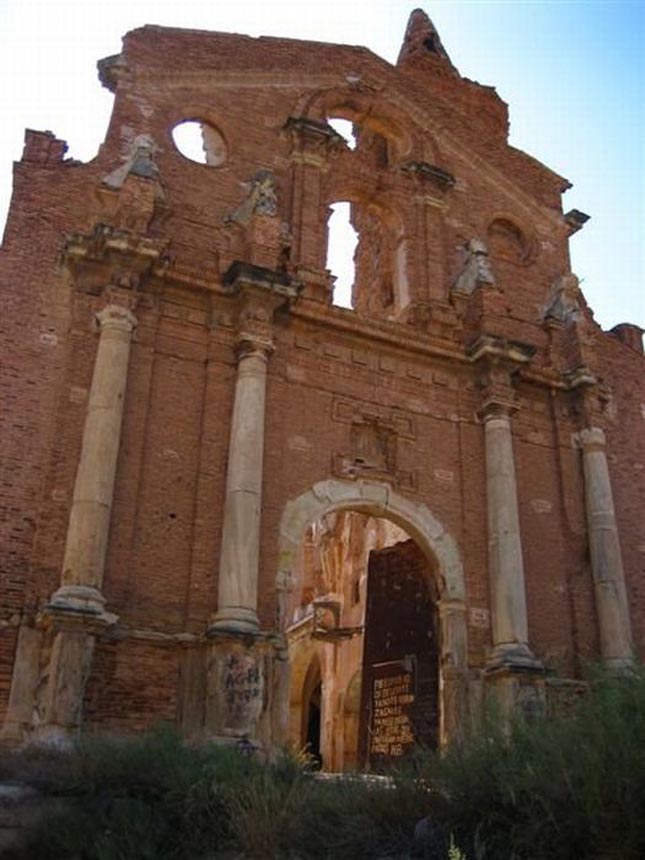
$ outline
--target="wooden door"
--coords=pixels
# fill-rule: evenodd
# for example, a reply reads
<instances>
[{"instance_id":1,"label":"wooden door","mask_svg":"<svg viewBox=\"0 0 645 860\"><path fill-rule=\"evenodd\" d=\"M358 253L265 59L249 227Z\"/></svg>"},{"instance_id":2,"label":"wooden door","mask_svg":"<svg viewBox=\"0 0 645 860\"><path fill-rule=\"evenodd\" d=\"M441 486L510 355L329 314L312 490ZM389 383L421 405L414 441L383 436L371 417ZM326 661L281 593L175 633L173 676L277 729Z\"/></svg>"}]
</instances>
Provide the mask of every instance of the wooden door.
<instances>
[{"instance_id":1,"label":"wooden door","mask_svg":"<svg viewBox=\"0 0 645 860\"><path fill-rule=\"evenodd\" d=\"M364 642L359 755L364 768L373 771L386 770L402 758L410 754L417 744L435 749L437 745L439 721L438 704L439 655L436 600L426 559L415 543L411 540L370 554L369 560Z\"/></svg>"}]
</instances>

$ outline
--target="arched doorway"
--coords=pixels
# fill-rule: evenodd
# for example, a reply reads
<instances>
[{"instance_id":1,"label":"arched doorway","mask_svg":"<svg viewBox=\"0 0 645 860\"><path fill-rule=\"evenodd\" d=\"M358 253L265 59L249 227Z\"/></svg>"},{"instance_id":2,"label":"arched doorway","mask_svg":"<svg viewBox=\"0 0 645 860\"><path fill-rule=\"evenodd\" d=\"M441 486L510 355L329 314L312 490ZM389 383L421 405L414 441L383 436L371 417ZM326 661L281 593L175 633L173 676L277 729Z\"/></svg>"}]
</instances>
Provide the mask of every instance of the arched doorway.
<instances>
[{"instance_id":1,"label":"arched doorway","mask_svg":"<svg viewBox=\"0 0 645 860\"><path fill-rule=\"evenodd\" d=\"M288 642L302 643L289 650L291 677L303 677L305 671L299 649L311 656L312 649L319 656L323 681L321 752L324 769L337 770L369 765L365 752L359 753L360 741L355 742L347 705L357 694L356 672L363 678L359 719L362 723L363 748L369 729L365 714L365 691L369 688L373 700L373 677L364 669L362 636L365 625L374 626L365 614L369 552L392 546L391 557L396 558L404 544L413 547L419 566L414 587L425 581L427 607L423 636L432 633L434 668L417 677L420 645L404 646L396 658L404 669L401 683L414 685L414 701L434 683L435 704L431 707L426 697L424 708L426 722L434 724L425 739L415 727L415 740L444 744L458 733L466 718L466 634L463 571L455 543L424 505L407 500L377 481L324 481L286 506L281 525L281 567L277 581L280 609L278 623ZM276 701L275 725L303 724L279 709L294 707L294 690L291 694ZM319 573L303 582L303 557L313 558L316 551L321 559ZM356 518L364 520L362 535L372 534L372 541L354 541ZM411 696L399 684L400 706ZM392 578L392 589L402 588L401 576Z\"/></svg>"},{"instance_id":2,"label":"arched doorway","mask_svg":"<svg viewBox=\"0 0 645 860\"><path fill-rule=\"evenodd\" d=\"M314 766L319 768L322 764L321 743L321 732L322 722L321 718L322 704L322 683L320 663L317 657L314 657L307 672L303 686L302 699L301 747L311 759Z\"/></svg>"}]
</instances>

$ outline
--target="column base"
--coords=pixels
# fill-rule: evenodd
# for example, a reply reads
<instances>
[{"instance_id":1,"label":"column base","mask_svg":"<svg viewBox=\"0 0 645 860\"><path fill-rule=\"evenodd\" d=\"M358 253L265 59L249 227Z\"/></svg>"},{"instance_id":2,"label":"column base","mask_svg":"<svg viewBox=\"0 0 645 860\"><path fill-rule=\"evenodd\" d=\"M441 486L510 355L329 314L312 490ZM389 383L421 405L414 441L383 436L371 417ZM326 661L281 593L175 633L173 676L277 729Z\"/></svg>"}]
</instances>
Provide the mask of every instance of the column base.
<instances>
[{"instance_id":1,"label":"column base","mask_svg":"<svg viewBox=\"0 0 645 860\"><path fill-rule=\"evenodd\" d=\"M28 746L33 747L44 747L59 750L65 752L70 751L74 748L75 742L80 734L79 728L73 728L69 729L59 726L44 724L36 729L33 734L29 737Z\"/></svg>"},{"instance_id":2,"label":"column base","mask_svg":"<svg viewBox=\"0 0 645 860\"><path fill-rule=\"evenodd\" d=\"M532 672L543 672L544 668L542 663L535 657L526 643L511 642L513 643L500 643L494 647L487 662L486 669L487 673L502 669Z\"/></svg>"},{"instance_id":3,"label":"column base","mask_svg":"<svg viewBox=\"0 0 645 860\"><path fill-rule=\"evenodd\" d=\"M529 720L545 716L546 712L546 677L544 669L539 662L533 658L532 665L516 666L506 665L490 666L484 671L488 697L491 693L504 725L510 726L514 718L521 717Z\"/></svg>"},{"instance_id":4,"label":"column base","mask_svg":"<svg viewBox=\"0 0 645 860\"><path fill-rule=\"evenodd\" d=\"M254 634L259 632L260 628L259 620L256 612L252 609L244 607L224 607L216 613L207 631L207 636L218 633L249 633Z\"/></svg>"},{"instance_id":5,"label":"column base","mask_svg":"<svg viewBox=\"0 0 645 860\"><path fill-rule=\"evenodd\" d=\"M52 596L47 606L47 610L51 612L76 613L92 615L105 615L106 599L96 587L83 585L62 585Z\"/></svg>"}]
</instances>

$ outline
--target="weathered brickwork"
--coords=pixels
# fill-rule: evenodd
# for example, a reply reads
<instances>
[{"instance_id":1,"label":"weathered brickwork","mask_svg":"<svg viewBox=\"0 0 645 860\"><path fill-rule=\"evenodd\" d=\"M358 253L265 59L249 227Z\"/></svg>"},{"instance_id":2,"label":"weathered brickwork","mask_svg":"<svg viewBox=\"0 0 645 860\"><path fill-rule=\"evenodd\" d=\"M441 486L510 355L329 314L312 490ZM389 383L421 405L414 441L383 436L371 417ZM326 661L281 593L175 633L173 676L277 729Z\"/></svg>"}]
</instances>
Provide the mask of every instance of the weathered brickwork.
<instances>
[{"instance_id":1,"label":"weathered brickwork","mask_svg":"<svg viewBox=\"0 0 645 860\"><path fill-rule=\"evenodd\" d=\"M439 591L444 741L452 737L484 689L513 691L528 678L542 697L545 674L580 679L586 662L602 658L616 666L645 655L645 435L645 377L640 330L628 324L603 333L570 272L568 241L574 228L561 207L567 181L507 143L508 109L493 89L465 80L452 65L427 17L414 12L396 67L363 48L150 27L128 33L121 54L99 63L101 80L116 98L105 142L87 165L64 159L65 145L48 132L27 131L0 258L2 281L2 397L0 709L7 739L68 735L82 724L96 731L138 732L158 719L174 720L190 737L251 737L268 746L284 740L292 691L285 638L303 567L294 561L308 525L330 512L349 510L392 520L424 550ZM359 239L352 310L333 305L333 281L326 267L330 205L349 200ZM211 164L197 164L180 155L171 130L186 119L203 122ZM354 122L355 150L327 122L335 117Z\"/></svg>"}]
</instances>

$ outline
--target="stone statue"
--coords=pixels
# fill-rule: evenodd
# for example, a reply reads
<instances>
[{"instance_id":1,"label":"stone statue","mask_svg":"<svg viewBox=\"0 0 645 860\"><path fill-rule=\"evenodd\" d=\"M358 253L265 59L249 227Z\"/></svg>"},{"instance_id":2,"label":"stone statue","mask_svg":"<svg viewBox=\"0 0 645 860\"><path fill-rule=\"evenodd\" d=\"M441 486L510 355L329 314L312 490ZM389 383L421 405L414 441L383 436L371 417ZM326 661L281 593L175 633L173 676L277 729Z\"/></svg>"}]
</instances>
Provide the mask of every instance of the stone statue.
<instances>
[{"instance_id":1,"label":"stone statue","mask_svg":"<svg viewBox=\"0 0 645 860\"><path fill-rule=\"evenodd\" d=\"M237 209L226 218L226 222L235 222L242 225L247 225L254 213L272 216L277 216L277 195L275 178L271 172L263 169L257 172L250 181L244 184L249 189L247 196Z\"/></svg>"},{"instance_id":2,"label":"stone statue","mask_svg":"<svg viewBox=\"0 0 645 860\"><path fill-rule=\"evenodd\" d=\"M495 279L491 267L488 254L488 248L485 242L478 238L472 238L465 246L465 257L461 272L456 279L453 286L453 291L468 295L472 294L478 285L484 284L495 285Z\"/></svg>"},{"instance_id":3,"label":"stone statue","mask_svg":"<svg viewBox=\"0 0 645 860\"><path fill-rule=\"evenodd\" d=\"M575 274L570 273L557 278L553 284L549 300L544 315L545 320L554 320L564 323L577 322L581 316L579 281Z\"/></svg>"},{"instance_id":4,"label":"stone statue","mask_svg":"<svg viewBox=\"0 0 645 860\"><path fill-rule=\"evenodd\" d=\"M355 253L356 276L354 288L355 308L367 314L379 315L392 308L395 300L394 273L394 260L395 250L392 232L378 215L369 211L357 212L357 226L360 236ZM360 294L355 292L361 284Z\"/></svg>"},{"instance_id":5,"label":"stone statue","mask_svg":"<svg viewBox=\"0 0 645 860\"><path fill-rule=\"evenodd\" d=\"M159 171L154 161L154 154L157 148L153 139L148 135L144 134L136 137L132 142L129 153L122 164L103 179L103 184L116 190L121 188L127 176L131 174L151 179L158 179Z\"/></svg>"}]
</instances>

